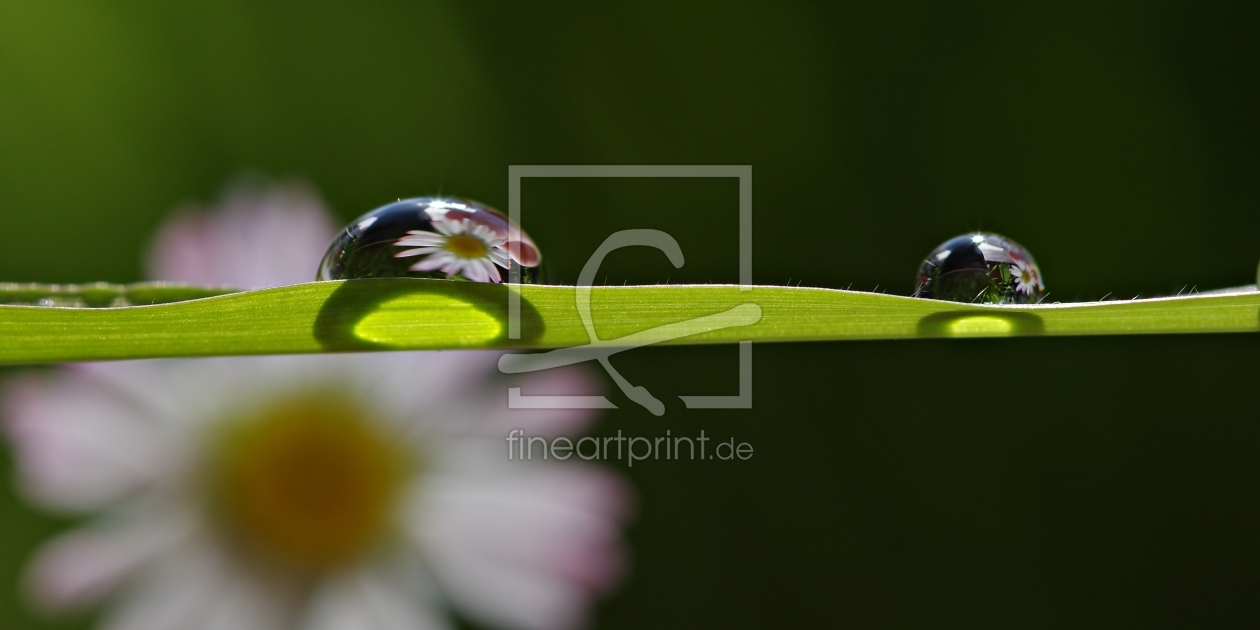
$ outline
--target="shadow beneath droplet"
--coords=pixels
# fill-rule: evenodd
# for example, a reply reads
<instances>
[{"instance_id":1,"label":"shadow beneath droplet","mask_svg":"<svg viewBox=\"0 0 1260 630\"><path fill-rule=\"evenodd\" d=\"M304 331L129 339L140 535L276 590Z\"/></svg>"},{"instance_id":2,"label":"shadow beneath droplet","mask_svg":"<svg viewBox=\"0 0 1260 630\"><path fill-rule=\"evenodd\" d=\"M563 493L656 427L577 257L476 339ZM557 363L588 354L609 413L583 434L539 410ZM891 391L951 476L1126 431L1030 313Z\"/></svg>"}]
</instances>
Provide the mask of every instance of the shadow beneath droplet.
<instances>
[{"instance_id":1,"label":"shadow beneath droplet","mask_svg":"<svg viewBox=\"0 0 1260 630\"><path fill-rule=\"evenodd\" d=\"M313 326L313 335L326 350L343 351L413 348L489 347L507 344L509 287L501 284L403 278L349 280L335 290L321 307ZM545 327L539 312L522 296L520 302L520 343L527 343L540 337Z\"/></svg>"},{"instance_id":2,"label":"shadow beneath droplet","mask_svg":"<svg viewBox=\"0 0 1260 630\"><path fill-rule=\"evenodd\" d=\"M995 310L968 310L936 313L922 317L917 326L918 336L939 337L991 337L1040 334L1044 332L1044 322L1040 316L1026 312L999 312Z\"/></svg>"}]
</instances>

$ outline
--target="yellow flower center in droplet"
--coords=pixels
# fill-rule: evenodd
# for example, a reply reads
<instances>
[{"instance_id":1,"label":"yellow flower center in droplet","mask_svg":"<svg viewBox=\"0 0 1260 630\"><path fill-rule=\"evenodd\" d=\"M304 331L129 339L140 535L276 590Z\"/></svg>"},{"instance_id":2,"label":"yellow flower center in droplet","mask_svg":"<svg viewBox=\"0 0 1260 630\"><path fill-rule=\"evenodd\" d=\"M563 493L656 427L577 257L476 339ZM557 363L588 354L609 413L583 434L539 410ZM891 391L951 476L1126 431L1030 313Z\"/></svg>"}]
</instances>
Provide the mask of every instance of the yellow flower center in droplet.
<instances>
[{"instance_id":1,"label":"yellow flower center in droplet","mask_svg":"<svg viewBox=\"0 0 1260 630\"><path fill-rule=\"evenodd\" d=\"M215 505L227 529L247 547L297 570L320 571L352 561L377 544L391 529L393 513L409 472L408 457L395 438L388 435L348 399L324 395L293 399L269 408L241 422L230 425L217 444L212 462Z\"/></svg>"},{"instance_id":2,"label":"yellow flower center in droplet","mask_svg":"<svg viewBox=\"0 0 1260 630\"><path fill-rule=\"evenodd\" d=\"M463 235L455 235L447 238L445 245L445 249L459 257L469 259L484 258L489 253L485 243L474 237Z\"/></svg>"}]
</instances>

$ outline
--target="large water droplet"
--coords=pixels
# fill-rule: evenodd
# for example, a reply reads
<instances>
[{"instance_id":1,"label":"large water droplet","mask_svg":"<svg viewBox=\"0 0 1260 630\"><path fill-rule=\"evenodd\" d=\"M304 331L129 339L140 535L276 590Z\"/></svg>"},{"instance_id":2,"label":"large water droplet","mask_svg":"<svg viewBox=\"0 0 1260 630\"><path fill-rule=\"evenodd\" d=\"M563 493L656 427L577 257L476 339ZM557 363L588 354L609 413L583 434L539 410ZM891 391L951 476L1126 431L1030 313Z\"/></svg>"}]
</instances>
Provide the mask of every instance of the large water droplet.
<instances>
[{"instance_id":1,"label":"large water droplet","mask_svg":"<svg viewBox=\"0 0 1260 630\"><path fill-rule=\"evenodd\" d=\"M400 277L445 278L484 282L506 282L513 267L519 269L522 283L537 283L541 255L531 239L499 211L474 201L451 198L416 198L399 201L376 209L356 219L331 244L319 268L317 280Z\"/></svg>"},{"instance_id":2,"label":"large water droplet","mask_svg":"<svg viewBox=\"0 0 1260 630\"><path fill-rule=\"evenodd\" d=\"M933 250L922 263L918 275L918 287L914 294L918 297L970 303L1019 304L1036 303L1045 296L1045 289L1040 271L1030 253L1023 247L1011 240L996 234L974 233L952 238Z\"/></svg>"}]
</instances>

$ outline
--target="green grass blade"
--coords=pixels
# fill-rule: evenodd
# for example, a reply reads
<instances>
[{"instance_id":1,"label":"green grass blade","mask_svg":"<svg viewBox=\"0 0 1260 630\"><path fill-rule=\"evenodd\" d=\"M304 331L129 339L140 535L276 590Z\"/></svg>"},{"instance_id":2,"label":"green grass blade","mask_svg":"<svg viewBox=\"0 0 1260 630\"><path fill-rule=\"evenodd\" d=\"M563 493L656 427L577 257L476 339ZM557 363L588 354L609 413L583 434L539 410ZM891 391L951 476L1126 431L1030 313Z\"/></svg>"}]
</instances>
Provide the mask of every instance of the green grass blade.
<instances>
[{"instance_id":1,"label":"green grass blade","mask_svg":"<svg viewBox=\"0 0 1260 630\"><path fill-rule=\"evenodd\" d=\"M207 287L160 282L147 282L124 285L103 283L84 284L34 284L0 283L0 304L11 305L50 306L78 308L99 308L168 303L221 295L240 291L229 287Z\"/></svg>"},{"instance_id":2,"label":"green grass blade","mask_svg":"<svg viewBox=\"0 0 1260 630\"><path fill-rule=\"evenodd\" d=\"M507 321L508 286L415 279L391 279L311 283L271 289L223 294L227 289L148 286L151 305L110 308L66 308L0 305L0 363L25 363L163 357L324 352L333 351L483 348L556 348L591 343L575 302L575 287L522 286L520 339L509 339ZM728 285L593 287L590 317L601 342L611 345L640 345L650 343L729 343L749 339L760 342L1015 336L1243 332L1260 331L1260 294L1252 288L1217 294L1131 301L1013 307L959 304L879 294L823 289L759 286L747 291ZM0 304L6 301L6 287L0 286ZM201 299L157 303L190 296Z\"/></svg>"}]
</instances>

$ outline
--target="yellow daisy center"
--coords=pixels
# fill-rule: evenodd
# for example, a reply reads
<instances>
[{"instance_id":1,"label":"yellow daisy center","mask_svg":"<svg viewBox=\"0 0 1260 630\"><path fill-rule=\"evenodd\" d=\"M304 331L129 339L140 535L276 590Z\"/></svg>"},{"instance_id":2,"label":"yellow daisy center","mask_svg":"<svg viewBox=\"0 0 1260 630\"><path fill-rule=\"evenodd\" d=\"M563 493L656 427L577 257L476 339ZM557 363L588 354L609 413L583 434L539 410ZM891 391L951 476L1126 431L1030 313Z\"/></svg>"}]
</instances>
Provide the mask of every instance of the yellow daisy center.
<instances>
[{"instance_id":1,"label":"yellow daisy center","mask_svg":"<svg viewBox=\"0 0 1260 630\"><path fill-rule=\"evenodd\" d=\"M469 259L483 258L488 254L488 250L485 244L477 238L461 234L448 237L445 243L445 249L459 257Z\"/></svg>"},{"instance_id":2,"label":"yellow daisy center","mask_svg":"<svg viewBox=\"0 0 1260 630\"><path fill-rule=\"evenodd\" d=\"M400 445L349 400L330 396L314 396L286 401L230 427L218 442L212 460L215 505L227 529L245 545L269 558L299 570L318 571L349 562L377 544L390 528L395 507L408 475L408 460Z\"/></svg>"}]
</instances>

